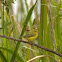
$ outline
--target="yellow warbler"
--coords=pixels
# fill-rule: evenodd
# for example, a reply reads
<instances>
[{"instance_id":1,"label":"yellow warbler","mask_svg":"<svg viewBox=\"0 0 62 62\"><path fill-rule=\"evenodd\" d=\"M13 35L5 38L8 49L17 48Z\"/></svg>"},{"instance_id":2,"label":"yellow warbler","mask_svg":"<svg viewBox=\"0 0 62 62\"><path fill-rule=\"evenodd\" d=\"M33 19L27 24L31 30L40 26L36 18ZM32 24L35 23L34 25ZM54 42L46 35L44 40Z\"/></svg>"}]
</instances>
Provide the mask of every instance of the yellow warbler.
<instances>
[{"instance_id":1,"label":"yellow warbler","mask_svg":"<svg viewBox=\"0 0 62 62\"><path fill-rule=\"evenodd\" d=\"M23 37L29 41L31 41L35 40L38 36L38 32L37 27L34 26L33 28L34 30L30 32L29 32Z\"/></svg>"}]
</instances>

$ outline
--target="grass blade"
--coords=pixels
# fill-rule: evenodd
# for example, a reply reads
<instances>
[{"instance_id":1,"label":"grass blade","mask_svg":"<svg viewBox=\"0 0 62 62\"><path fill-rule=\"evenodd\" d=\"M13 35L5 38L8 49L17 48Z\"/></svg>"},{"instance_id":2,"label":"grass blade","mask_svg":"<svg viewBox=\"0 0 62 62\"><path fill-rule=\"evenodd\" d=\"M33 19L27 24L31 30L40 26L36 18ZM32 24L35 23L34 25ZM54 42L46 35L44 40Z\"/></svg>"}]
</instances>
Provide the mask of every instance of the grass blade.
<instances>
[{"instance_id":1,"label":"grass blade","mask_svg":"<svg viewBox=\"0 0 62 62\"><path fill-rule=\"evenodd\" d=\"M1 51L0 49L0 57L2 58L3 62L8 62L6 58Z\"/></svg>"},{"instance_id":2,"label":"grass blade","mask_svg":"<svg viewBox=\"0 0 62 62\"><path fill-rule=\"evenodd\" d=\"M36 0L36 2L29 11L28 13L25 21L24 24L20 37L22 36L23 36L24 32L24 30L26 27L30 18L32 14L32 12L37 2ZM16 47L13 54L11 58L11 61L9 62L14 62L17 52L19 48L20 43L19 41L16 45ZM20 38L20 39L21 39L22 38Z\"/></svg>"},{"instance_id":3,"label":"grass blade","mask_svg":"<svg viewBox=\"0 0 62 62\"><path fill-rule=\"evenodd\" d=\"M0 49L6 51L11 54L13 54L13 51L9 49L2 47L0 47ZM22 58L17 54L16 57L18 60L24 62Z\"/></svg>"}]
</instances>

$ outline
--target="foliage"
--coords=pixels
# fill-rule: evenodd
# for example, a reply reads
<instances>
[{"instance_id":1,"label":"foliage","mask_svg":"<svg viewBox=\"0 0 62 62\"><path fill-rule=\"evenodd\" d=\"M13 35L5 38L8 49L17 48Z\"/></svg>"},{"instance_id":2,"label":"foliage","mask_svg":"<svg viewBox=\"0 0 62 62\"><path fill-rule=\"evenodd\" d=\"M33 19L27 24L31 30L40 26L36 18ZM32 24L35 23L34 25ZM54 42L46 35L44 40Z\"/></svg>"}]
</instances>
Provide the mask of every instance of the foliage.
<instances>
[{"instance_id":1,"label":"foliage","mask_svg":"<svg viewBox=\"0 0 62 62\"><path fill-rule=\"evenodd\" d=\"M60 0L35 0L35 4L33 1L33 0L30 1L30 4L27 3L27 0L7 0L3 2L4 1L0 0L0 35L3 35L4 32L4 35L10 37L22 40L26 40L24 39L23 38L24 34L28 34L26 33L33 30L33 26L36 25L38 29L38 38L32 41L35 41L33 42L41 46L43 46L47 48L51 49L57 52L62 54L62 37L61 39L62 35L62 3L61 5L62 1ZM14 41L15 40L11 40L4 38L5 39L1 38L0 38L0 62L17 62L15 61L22 62L27 62L31 61L30 59L34 60L34 62L41 62L39 61L46 62L60 62L58 61L62 62L62 61L61 57L58 56L50 52L44 50L37 47L33 46L28 47L27 44L22 43ZM15 2L19 3L17 5L17 12L18 13L14 14ZM28 31L26 31L26 28L30 30ZM2 6L3 4L3 8ZM38 12L40 11L40 13ZM34 17L33 15L34 13ZM40 57L41 55L41 59ZM40 7L40 10L39 9ZM30 28L27 28L28 27Z\"/></svg>"}]
</instances>

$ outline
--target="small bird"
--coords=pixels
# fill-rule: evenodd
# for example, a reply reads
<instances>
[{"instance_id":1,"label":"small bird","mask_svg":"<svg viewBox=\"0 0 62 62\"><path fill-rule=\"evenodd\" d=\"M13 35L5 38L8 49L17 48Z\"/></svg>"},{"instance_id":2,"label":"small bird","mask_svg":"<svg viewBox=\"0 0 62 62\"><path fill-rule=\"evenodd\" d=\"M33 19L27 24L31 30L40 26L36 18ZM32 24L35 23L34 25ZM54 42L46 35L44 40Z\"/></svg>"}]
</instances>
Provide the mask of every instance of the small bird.
<instances>
[{"instance_id":1,"label":"small bird","mask_svg":"<svg viewBox=\"0 0 62 62\"><path fill-rule=\"evenodd\" d=\"M34 30L26 34L26 35L23 37L29 41L31 41L35 40L38 36L38 30L36 26L33 27Z\"/></svg>"}]
</instances>

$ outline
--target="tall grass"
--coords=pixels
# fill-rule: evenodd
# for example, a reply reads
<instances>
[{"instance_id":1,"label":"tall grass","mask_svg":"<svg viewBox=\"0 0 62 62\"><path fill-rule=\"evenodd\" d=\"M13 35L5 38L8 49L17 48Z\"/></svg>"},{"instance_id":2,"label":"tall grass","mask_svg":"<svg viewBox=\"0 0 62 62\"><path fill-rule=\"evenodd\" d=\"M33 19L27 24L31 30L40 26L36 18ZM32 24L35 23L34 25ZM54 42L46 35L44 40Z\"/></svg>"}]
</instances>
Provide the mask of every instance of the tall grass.
<instances>
[{"instance_id":1,"label":"tall grass","mask_svg":"<svg viewBox=\"0 0 62 62\"><path fill-rule=\"evenodd\" d=\"M57 0L47 0L49 1L43 0L38 0L34 2L36 3L33 3L33 0L31 0L31 4L29 5L28 6L27 0L18 0L17 13L15 17L13 9L13 4L14 4L16 3L12 0L7 0L5 4L4 5L4 14L3 13L3 9L2 6L3 4L1 0L0 1L0 35L3 35L3 28L4 30L4 35L10 37L22 40L22 39L24 35L24 34L28 33L26 31L26 27L29 26L29 28L32 32L33 26L33 24L37 25L38 31L38 38L34 40L34 44L35 43L46 48L52 49L53 50L57 52L62 54L62 37L61 39L62 35L62 3L61 5L62 1L60 0L61 1ZM4 38L5 39L1 38L0 39L0 62L15 62L13 61L17 62L15 61L22 62L27 62L27 61L29 62L30 59L32 59L31 61L36 62L58 62L56 61L60 62L58 61L62 62L62 58L50 52L44 50L32 45L32 46L22 43L14 41L15 40L11 40ZM35 18L33 21L31 15L32 17L32 15L34 11ZM40 15L38 12L38 8L40 6ZM4 22L3 21L3 15L4 15ZM4 29L3 26L3 22L4 24ZM34 57L36 59L33 59ZM40 4L39 3L40 1ZM26 12L28 13L25 13Z\"/></svg>"}]
</instances>

